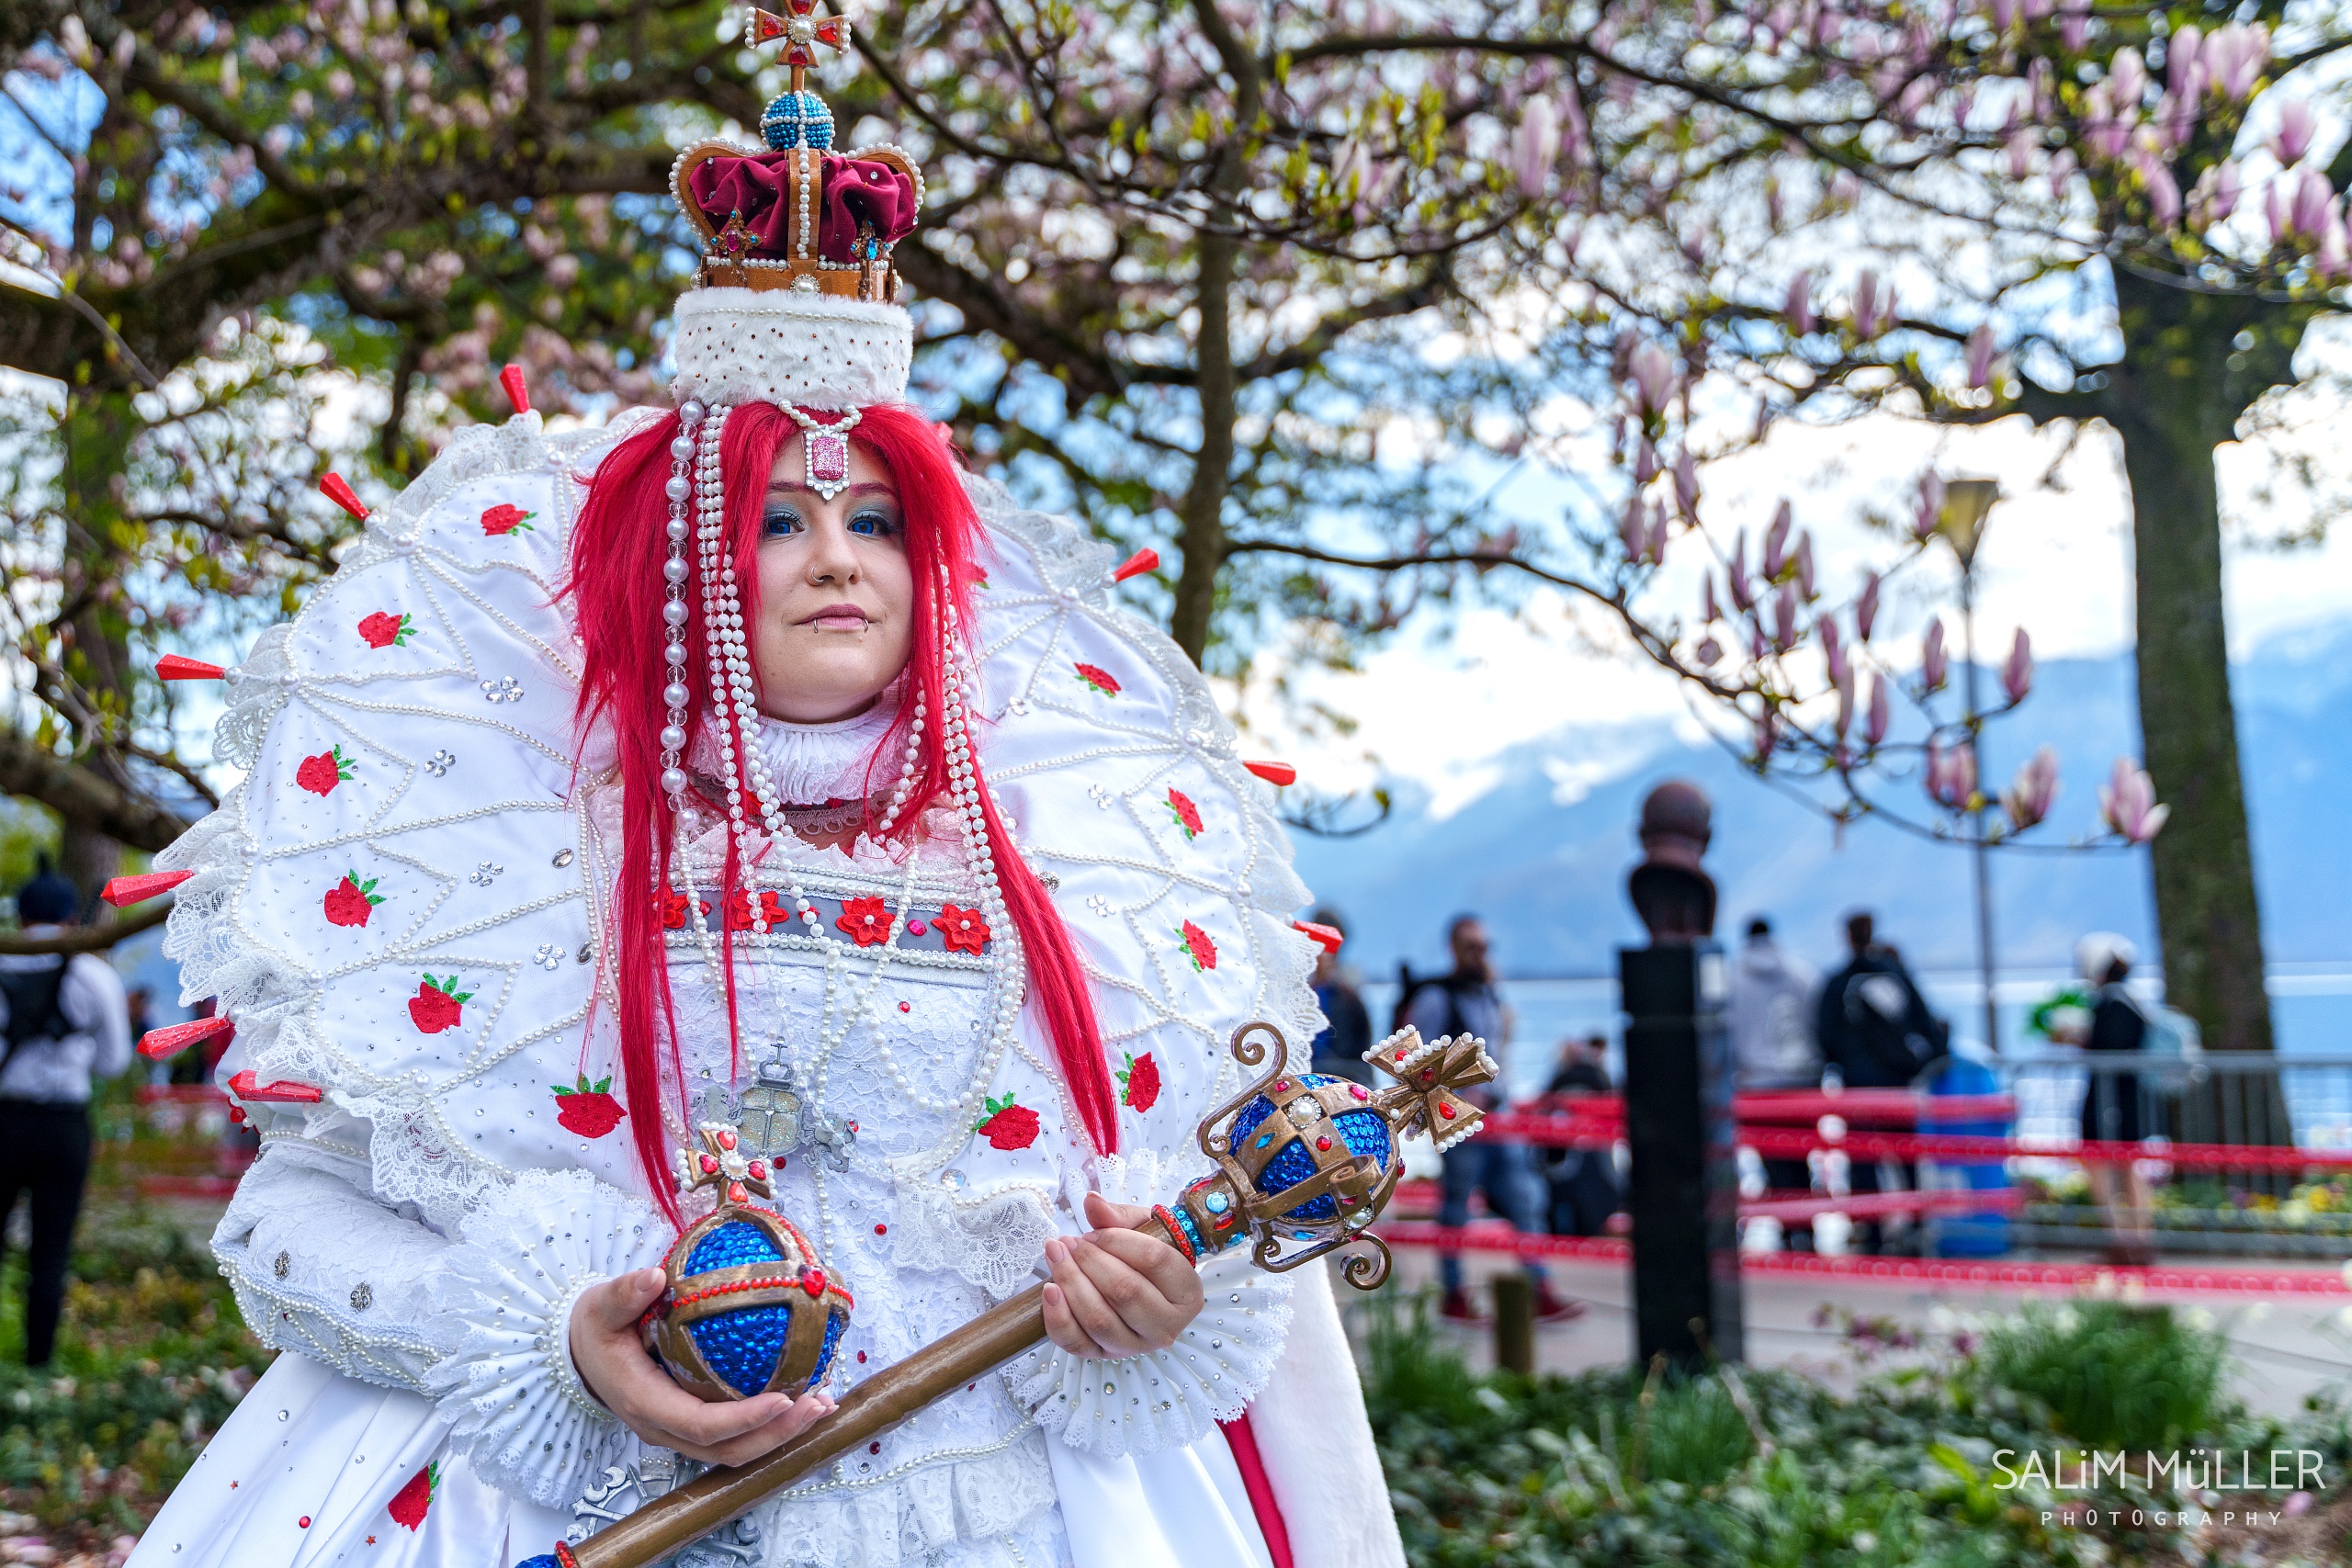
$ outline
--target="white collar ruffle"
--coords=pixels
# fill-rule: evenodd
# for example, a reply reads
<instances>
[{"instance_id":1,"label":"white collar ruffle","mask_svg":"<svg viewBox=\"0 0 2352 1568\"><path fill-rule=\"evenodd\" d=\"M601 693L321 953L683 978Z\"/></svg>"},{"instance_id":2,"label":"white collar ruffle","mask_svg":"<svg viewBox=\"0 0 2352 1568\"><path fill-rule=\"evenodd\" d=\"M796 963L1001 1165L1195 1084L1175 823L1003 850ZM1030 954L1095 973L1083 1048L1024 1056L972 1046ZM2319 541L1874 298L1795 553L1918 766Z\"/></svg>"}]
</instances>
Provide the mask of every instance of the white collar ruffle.
<instances>
[{"instance_id":1,"label":"white collar ruffle","mask_svg":"<svg viewBox=\"0 0 2352 1568\"><path fill-rule=\"evenodd\" d=\"M898 708L895 687L865 712L847 719L823 724L798 724L760 716L753 740L760 748L782 805L819 807L829 802L862 799L869 791L869 763L896 718ZM701 771L715 775L723 772L714 733L707 729L695 750L694 763ZM870 788L886 789L896 776L885 777L878 765L871 773Z\"/></svg>"}]
</instances>

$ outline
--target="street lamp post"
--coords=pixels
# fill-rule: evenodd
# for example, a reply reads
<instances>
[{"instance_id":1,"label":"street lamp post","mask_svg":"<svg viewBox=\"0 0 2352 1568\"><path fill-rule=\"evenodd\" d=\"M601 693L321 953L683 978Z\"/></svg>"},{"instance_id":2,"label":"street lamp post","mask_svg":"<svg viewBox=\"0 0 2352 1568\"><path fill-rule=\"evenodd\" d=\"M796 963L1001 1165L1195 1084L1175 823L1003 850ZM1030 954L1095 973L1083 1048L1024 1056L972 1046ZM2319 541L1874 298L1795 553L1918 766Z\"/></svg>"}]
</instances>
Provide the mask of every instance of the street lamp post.
<instances>
[{"instance_id":1,"label":"street lamp post","mask_svg":"<svg viewBox=\"0 0 2352 1568\"><path fill-rule=\"evenodd\" d=\"M1996 955L1991 889L1989 844L1984 815L1992 801L1983 786L1986 777L1973 617L1974 563L1989 512L1999 498L1998 481L1987 479L1947 479L1937 529L1953 550L1961 569L1964 718L1976 781L1965 815L1971 837L1985 1045L1988 1051L1998 1055L1997 1009L1995 994Z\"/></svg>"}]
</instances>

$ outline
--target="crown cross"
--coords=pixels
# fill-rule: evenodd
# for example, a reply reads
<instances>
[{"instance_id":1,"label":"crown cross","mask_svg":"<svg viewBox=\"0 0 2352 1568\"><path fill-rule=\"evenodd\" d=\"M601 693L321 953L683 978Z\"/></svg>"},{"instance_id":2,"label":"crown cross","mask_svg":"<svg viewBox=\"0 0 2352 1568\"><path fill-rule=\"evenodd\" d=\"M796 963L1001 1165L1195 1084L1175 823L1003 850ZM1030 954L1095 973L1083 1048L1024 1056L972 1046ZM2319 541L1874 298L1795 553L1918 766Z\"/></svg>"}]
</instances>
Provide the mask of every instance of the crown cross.
<instances>
[{"instance_id":1,"label":"crown cross","mask_svg":"<svg viewBox=\"0 0 2352 1568\"><path fill-rule=\"evenodd\" d=\"M796 95L804 89L806 70L816 62L815 47L820 44L837 51L847 51L851 27L848 19L838 17L816 18L816 0L786 0L789 15L780 16L756 6L750 7L749 42L755 47L781 39L787 41L782 59L790 69L790 89Z\"/></svg>"},{"instance_id":2,"label":"crown cross","mask_svg":"<svg viewBox=\"0 0 2352 1568\"><path fill-rule=\"evenodd\" d=\"M698 1135L703 1146L701 1153L680 1151L682 1187L691 1190L707 1186L720 1188L724 1202L739 1206L747 1205L752 1196L772 1200L771 1170L766 1160L746 1151L737 1128L721 1122L707 1122L698 1126Z\"/></svg>"}]
</instances>

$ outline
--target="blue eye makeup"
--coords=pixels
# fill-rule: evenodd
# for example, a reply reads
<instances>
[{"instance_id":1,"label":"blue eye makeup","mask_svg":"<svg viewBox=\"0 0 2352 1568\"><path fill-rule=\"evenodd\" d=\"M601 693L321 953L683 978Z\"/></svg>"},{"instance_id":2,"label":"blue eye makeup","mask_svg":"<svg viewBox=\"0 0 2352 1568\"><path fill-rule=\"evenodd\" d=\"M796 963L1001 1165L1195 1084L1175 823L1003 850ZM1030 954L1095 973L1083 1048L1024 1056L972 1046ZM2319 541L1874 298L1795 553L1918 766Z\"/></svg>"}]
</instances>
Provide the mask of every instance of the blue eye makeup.
<instances>
[{"instance_id":1,"label":"blue eye makeup","mask_svg":"<svg viewBox=\"0 0 2352 1568\"><path fill-rule=\"evenodd\" d=\"M852 534L868 537L886 538L898 533L898 522L887 513L866 508L854 514L847 525L848 531Z\"/></svg>"},{"instance_id":2,"label":"blue eye makeup","mask_svg":"<svg viewBox=\"0 0 2352 1568\"><path fill-rule=\"evenodd\" d=\"M763 514L762 527L763 536L766 538L778 538L793 536L805 531L806 525L798 513L790 507L771 505Z\"/></svg>"}]
</instances>

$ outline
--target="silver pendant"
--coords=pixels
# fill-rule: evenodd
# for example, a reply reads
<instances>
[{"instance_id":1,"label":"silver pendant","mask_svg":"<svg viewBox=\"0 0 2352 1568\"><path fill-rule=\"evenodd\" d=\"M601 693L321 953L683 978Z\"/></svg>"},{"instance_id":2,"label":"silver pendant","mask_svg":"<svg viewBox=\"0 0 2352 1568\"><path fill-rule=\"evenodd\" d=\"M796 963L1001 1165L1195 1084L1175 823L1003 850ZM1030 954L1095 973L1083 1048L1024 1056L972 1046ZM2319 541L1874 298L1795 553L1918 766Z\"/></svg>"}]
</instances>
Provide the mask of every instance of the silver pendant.
<instances>
[{"instance_id":1,"label":"silver pendant","mask_svg":"<svg viewBox=\"0 0 2352 1568\"><path fill-rule=\"evenodd\" d=\"M845 1169L854 1147L857 1123L836 1114L812 1110L797 1083L780 1041L760 1047L752 1082L735 1096L714 1085L705 1091L706 1119L734 1124L747 1152L784 1166L791 1155L806 1152L836 1171Z\"/></svg>"}]
</instances>

